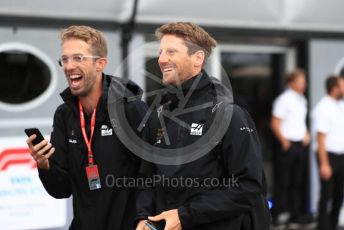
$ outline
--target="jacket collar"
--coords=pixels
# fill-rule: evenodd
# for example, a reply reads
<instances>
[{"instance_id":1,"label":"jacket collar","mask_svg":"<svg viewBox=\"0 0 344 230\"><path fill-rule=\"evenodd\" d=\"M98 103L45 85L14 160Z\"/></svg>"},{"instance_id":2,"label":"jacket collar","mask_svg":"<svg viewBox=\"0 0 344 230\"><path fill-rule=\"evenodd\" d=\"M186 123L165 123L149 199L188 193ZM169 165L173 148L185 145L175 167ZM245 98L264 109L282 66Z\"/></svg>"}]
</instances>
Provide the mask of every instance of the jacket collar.
<instances>
[{"instance_id":1,"label":"jacket collar","mask_svg":"<svg viewBox=\"0 0 344 230\"><path fill-rule=\"evenodd\" d=\"M114 96L114 92L119 93L119 97L122 99L141 100L142 94L143 92L141 88L133 82L129 80L127 81L120 78L109 75L102 73L102 94L99 100L97 108L96 120L101 121L105 120L108 116L108 108L107 110L108 102L108 97L109 89L111 92L110 96ZM69 87L60 94L63 100L67 105L77 116L79 115L78 106L78 97L73 95L72 94ZM115 91L120 88L119 92ZM110 89L111 86L111 91Z\"/></svg>"},{"instance_id":2,"label":"jacket collar","mask_svg":"<svg viewBox=\"0 0 344 230\"><path fill-rule=\"evenodd\" d=\"M212 84L210 78L207 73L203 70L201 70L203 71L199 74L182 83L180 86L168 86L164 92L162 98L162 102L163 104L169 101L174 102L174 101L178 101L181 96L181 93L183 97L184 97L191 93L191 97L196 96L198 92L202 90Z\"/></svg>"},{"instance_id":3,"label":"jacket collar","mask_svg":"<svg viewBox=\"0 0 344 230\"><path fill-rule=\"evenodd\" d=\"M197 91L202 89L208 85L209 85L210 81L209 77L205 71L202 71L201 73L182 83L181 88L183 91L184 95L188 93L191 89L192 93L193 91Z\"/></svg>"}]
</instances>

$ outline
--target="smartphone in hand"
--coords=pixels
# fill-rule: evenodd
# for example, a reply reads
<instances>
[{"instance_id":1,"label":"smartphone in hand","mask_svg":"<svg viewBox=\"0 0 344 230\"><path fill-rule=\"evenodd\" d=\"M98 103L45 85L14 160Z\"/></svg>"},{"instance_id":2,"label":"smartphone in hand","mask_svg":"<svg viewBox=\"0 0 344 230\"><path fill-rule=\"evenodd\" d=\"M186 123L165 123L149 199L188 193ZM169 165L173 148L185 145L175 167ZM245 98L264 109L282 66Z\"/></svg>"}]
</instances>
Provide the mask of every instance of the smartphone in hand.
<instances>
[{"instance_id":1,"label":"smartphone in hand","mask_svg":"<svg viewBox=\"0 0 344 230\"><path fill-rule=\"evenodd\" d=\"M29 137L34 134L36 135L36 137L32 142L33 145L37 145L39 143L44 140L44 138L42 134L39 129L35 128L28 128L24 130L27 136Z\"/></svg>"},{"instance_id":2,"label":"smartphone in hand","mask_svg":"<svg viewBox=\"0 0 344 230\"><path fill-rule=\"evenodd\" d=\"M147 220L145 221L146 227L147 225L150 229L151 230L163 230L165 226L165 221L154 222Z\"/></svg>"}]
</instances>

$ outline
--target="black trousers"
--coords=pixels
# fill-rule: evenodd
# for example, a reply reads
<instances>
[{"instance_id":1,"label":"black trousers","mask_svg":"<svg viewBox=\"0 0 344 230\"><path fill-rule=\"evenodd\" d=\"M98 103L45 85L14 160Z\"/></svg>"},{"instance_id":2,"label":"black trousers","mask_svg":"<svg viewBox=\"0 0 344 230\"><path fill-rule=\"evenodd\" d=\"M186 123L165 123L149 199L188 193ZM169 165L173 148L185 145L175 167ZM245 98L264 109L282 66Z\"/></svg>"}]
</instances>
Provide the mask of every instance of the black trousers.
<instances>
[{"instance_id":1,"label":"black trousers","mask_svg":"<svg viewBox=\"0 0 344 230\"><path fill-rule=\"evenodd\" d=\"M344 154L340 155L331 153L328 153L329 161L332 168L333 174L331 179L326 181L321 178L321 189L319 205L318 210L318 230L336 230L338 223L338 219L343 200L343 196L344 188L343 190L344 182Z\"/></svg>"},{"instance_id":2,"label":"black trousers","mask_svg":"<svg viewBox=\"0 0 344 230\"><path fill-rule=\"evenodd\" d=\"M274 189L274 200L275 206L273 210L273 215L276 217L279 213L288 212L291 214L291 218L298 218L308 213L308 192L309 182L308 177L309 165L308 161L309 157L308 148L304 147L301 142L292 142L290 148L286 151L282 151L275 155L275 176L274 180L275 184Z\"/></svg>"}]
</instances>

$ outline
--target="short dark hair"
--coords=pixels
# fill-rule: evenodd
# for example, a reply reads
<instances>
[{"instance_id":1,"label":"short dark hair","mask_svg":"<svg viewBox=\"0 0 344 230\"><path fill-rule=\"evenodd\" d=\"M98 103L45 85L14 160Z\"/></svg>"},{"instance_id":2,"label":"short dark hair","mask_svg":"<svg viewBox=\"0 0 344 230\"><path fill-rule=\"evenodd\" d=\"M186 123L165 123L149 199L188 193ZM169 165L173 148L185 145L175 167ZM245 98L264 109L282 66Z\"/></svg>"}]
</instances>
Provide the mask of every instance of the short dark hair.
<instances>
[{"instance_id":1,"label":"short dark hair","mask_svg":"<svg viewBox=\"0 0 344 230\"><path fill-rule=\"evenodd\" d=\"M344 67L340 70L339 77L344 78Z\"/></svg>"},{"instance_id":2,"label":"short dark hair","mask_svg":"<svg viewBox=\"0 0 344 230\"><path fill-rule=\"evenodd\" d=\"M330 94L331 92L334 88L339 86L338 77L333 75L330 75L326 80L326 88L327 94Z\"/></svg>"}]
</instances>

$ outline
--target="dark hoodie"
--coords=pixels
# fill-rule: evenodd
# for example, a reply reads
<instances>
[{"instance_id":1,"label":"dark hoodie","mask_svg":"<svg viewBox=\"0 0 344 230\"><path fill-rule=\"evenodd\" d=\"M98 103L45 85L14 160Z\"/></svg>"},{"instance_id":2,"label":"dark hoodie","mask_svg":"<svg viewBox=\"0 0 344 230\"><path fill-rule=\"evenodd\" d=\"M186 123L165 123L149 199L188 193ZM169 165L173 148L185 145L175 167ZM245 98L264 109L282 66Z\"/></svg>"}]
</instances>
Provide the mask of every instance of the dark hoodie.
<instances>
[{"instance_id":1,"label":"dark hoodie","mask_svg":"<svg viewBox=\"0 0 344 230\"><path fill-rule=\"evenodd\" d=\"M74 229L83 230L87 229L91 230L102 229L120 230L132 228L135 214L135 188L130 188L114 184L116 178L129 177L136 177L139 159L132 153L121 143L113 129L110 122L107 106L107 98L110 85L117 84L126 89L126 96L133 96L137 99L125 103L125 109L127 118L130 125L137 127L145 113L147 107L140 99L143 91L131 81L125 82L121 79L107 75L103 75L103 90L102 95L98 103L96 114L96 124L92 142L92 148L94 156L94 161L98 166L101 184L101 189L90 191L85 169L88 164L87 152L87 148L81 132L78 107L78 101L77 97L72 95L69 88L60 94L64 101L64 103L58 107L55 113L54 118L53 130L51 134L51 142L55 149L55 153L49 158L50 168L48 171L39 169L39 176L45 188L50 195L56 198L65 198L73 196L73 213L74 217L69 229ZM86 128L89 132L90 117L86 117Z\"/></svg>"}]
</instances>

